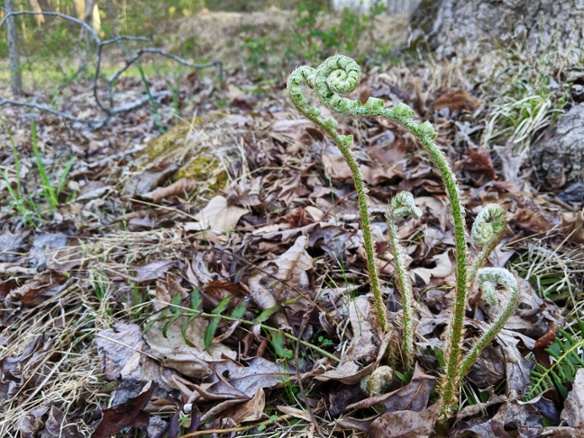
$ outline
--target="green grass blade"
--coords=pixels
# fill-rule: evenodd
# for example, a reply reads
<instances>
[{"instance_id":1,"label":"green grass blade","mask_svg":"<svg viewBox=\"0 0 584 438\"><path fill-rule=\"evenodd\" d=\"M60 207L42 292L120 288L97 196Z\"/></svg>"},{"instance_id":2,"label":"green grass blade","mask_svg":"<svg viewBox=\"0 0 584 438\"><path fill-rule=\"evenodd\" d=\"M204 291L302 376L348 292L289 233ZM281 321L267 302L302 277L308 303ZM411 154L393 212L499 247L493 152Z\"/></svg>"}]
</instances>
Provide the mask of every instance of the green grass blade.
<instances>
[{"instance_id":1,"label":"green grass blade","mask_svg":"<svg viewBox=\"0 0 584 438\"><path fill-rule=\"evenodd\" d=\"M58 206L58 201L57 196L49 180L45 167L43 163L42 158L40 151L38 147L37 134L36 122L33 121L32 128L32 146L36 161L38 171L41 178L43 195L50 206L54 210L56 210Z\"/></svg>"},{"instance_id":2,"label":"green grass blade","mask_svg":"<svg viewBox=\"0 0 584 438\"><path fill-rule=\"evenodd\" d=\"M76 160L76 157L72 157L67 163L64 169L59 178L56 194L57 198L60 195L64 188L67 181L67 178L69 173L72 168L72 167Z\"/></svg>"},{"instance_id":3,"label":"green grass blade","mask_svg":"<svg viewBox=\"0 0 584 438\"><path fill-rule=\"evenodd\" d=\"M207 352L210 353L209 349L214 336L221 318L213 318L210 322L206 330L204 340L204 345ZM221 315L225 310L227 306L231 300L233 296L230 295L221 301L217 306L211 313L214 315Z\"/></svg>"}]
</instances>

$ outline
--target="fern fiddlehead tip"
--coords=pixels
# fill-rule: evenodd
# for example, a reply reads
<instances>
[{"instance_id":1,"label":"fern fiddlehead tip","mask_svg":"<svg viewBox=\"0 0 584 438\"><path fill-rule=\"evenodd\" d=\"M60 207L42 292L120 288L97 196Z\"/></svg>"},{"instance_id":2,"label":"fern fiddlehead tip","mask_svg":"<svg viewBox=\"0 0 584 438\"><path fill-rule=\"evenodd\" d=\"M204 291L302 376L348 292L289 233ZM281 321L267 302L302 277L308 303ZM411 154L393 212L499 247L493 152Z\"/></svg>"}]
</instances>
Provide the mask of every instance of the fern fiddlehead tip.
<instances>
[{"instance_id":1,"label":"fern fiddlehead tip","mask_svg":"<svg viewBox=\"0 0 584 438\"><path fill-rule=\"evenodd\" d=\"M488 244L499 237L505 229L506 223L506 213L502 206L498 204L487 204L478 214L471 231L471 236L474 243L481 246Z\"/></svg>"}]
</instances>

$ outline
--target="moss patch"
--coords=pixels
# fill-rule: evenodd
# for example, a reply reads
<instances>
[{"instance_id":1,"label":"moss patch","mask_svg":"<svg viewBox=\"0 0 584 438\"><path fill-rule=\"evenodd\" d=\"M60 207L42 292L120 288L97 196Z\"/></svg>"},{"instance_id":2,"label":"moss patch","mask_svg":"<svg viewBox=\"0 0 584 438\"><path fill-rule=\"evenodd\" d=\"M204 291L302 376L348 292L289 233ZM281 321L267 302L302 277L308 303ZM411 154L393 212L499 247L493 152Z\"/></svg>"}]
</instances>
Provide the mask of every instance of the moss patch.
<instances>
[{"instance_id":1,"label":"moss patch","mask_svg":"<svg viewBox=\"0 0 584 438\"><path fill-rule=\"evenodd\" d=\"M145 149L141 151L138 158L143 160L144 164L148 166L154 165L163 161L171 161L179 165L179 169L173 179L177 180L183 178L190 178L201 182L204 189L216 192L227 187L229 176L225 163L229 161L229 148L223 145L229 145L228 134L221 126L221 122L227 114L218 112L201 117L194 118L191 122L182 122L171 128L164 134L149 141Z\"/></svg>"}]
</instances>

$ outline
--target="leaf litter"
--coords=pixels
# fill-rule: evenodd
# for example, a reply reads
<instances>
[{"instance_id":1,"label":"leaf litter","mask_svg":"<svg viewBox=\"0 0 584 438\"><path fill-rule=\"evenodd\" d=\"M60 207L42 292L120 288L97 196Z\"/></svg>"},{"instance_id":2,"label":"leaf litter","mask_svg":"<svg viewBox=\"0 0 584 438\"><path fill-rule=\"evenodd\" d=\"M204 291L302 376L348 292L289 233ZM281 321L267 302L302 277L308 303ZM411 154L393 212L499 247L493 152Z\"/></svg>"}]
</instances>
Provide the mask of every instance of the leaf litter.
<instances>
[{"instance_id":1,"label":"leaf litter","mask_svg":"<svg viewBox=\"0 0 584 438\"><path fill-rule=\"evenodd\" d=\"M372 217L378 240L379 262L392 321L401 309L401 299L393 287L391 257L386 253L384 207L398 190L413 190L424 217L400 225L416 290L419 340L416 371L381 394L369 396L360 385L382 365L383 353L393 338L383 338L370 301L354 191L347 168L335 147L320 131L293 112L279 82L261 96L251 96L244 77L233 75L225 88L204 81L206 101L195 100L204 112L158 143L152 141L160 135L145 109L112 121L111 129L90 133L45 114L38 115L39 138L49 166L58 167L64 154L77 156L58 211L44 212L34 228L13 215L9 203L1 203L0 258L0 391L4 412L0 425L1 436L109 436L131 428L171 436L230 428L253 437L266 427L293 435L382 436L428 436L435 422L433 385L439 369L433 351L440 348L451 302L453 238L442 186L409 137L390 123L372 120L339 125L360 140L356 148L372 197ZM439 139L452 158L462 183L463 201L471 218L486 202L498 202L507 210L509 223L504 242L495 252L494 265L517 259L524 280L519 308L498 338L473 368L467 386L482 397L461 408L451 436L529 436L529 430L551 437L581 429L582 371L577 376L562 411L545 399L523 401L537 353L536 341L564 322L559 308L569 302L571 295L542 295L520 257L536 250L554 260L564 256L571 264L572 285L582 285L582 212L568 210L565 203L532 188L510 156L476 147L483 122L477 117L482 101L464 88L436 86L427 70L397 68L367 76L360 90L390 102L406 101L439 126ZM5 113L21 152L21 177L26 177L30 195L42 210L47 208L38 194L28 126L17 127L25 112L11 107ZM470 338L488 321L491 310L478 294L469 304L467 326ZM160 118L169 127L175 120L170 102L162 102ZM11 150L0 149L0 159L5 167L13 166ZM231 103L221 111L214 102L227 98ZM197 158L208 155L218 158L202 163ZM4 180L0 192L8 197Z\"/></svg>"}]
</instances>

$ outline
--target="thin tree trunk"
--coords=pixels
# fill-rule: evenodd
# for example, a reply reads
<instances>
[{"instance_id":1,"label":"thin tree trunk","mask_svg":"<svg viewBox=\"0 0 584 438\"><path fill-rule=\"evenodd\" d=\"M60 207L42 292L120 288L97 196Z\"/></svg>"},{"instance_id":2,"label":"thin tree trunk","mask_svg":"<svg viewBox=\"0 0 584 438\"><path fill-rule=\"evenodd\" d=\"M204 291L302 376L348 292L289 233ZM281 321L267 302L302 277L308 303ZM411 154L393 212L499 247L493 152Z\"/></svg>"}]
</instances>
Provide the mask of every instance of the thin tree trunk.
<instances>
[{"instance_id":1,"label":"thin tree trunk","mask_svg":"<svg viewBox=\"0 0 584 438\"><path fill-rule=\"evenodd\" d=\"M17 97L22 94L21 81L21 70L19 57L17 36L15 24L13 15L7 19L6 23L10 65L11 83L11 88L13 96ZM7 15L13 12L13 0L5 0L5 12Z\"/></svg>"},{"instance_id":2,"label":"thin tree trunk","mask_svg":"<svg viewBox=\"0 0 584 438\"><path fill-rule=\"evenodd\" d=\"M112 33L115 36L119 36L118 27L116 9L114 8L113 1L111 0L107 0L106 4L107 14L108 21L111 23Z\"/></svg>"},{"instance_id":3,"label":"thin tree trunk","mask_svg":"<svg viewBox=\"0 0 584 438\"><path fill-rule=\"evenodd\" d=\"M29 5L30 3L31 9L35 12L42 12L42 9L38 1L39 0L29 0ZM41 15L35 15L34 18L37 24L37 27L40 28L42 24L46 23L45 22L45 18L44 15L40 14Z\"/></svg>"}]
</instances>

